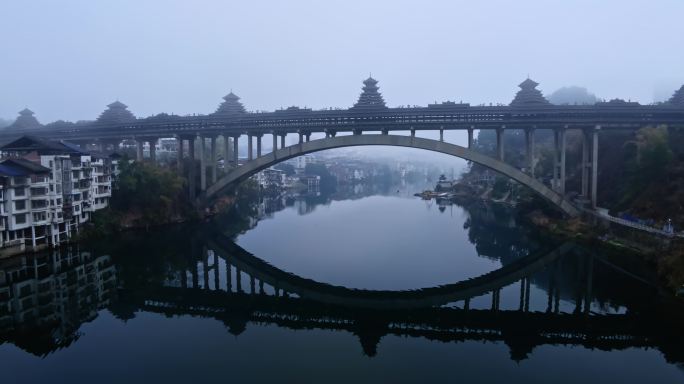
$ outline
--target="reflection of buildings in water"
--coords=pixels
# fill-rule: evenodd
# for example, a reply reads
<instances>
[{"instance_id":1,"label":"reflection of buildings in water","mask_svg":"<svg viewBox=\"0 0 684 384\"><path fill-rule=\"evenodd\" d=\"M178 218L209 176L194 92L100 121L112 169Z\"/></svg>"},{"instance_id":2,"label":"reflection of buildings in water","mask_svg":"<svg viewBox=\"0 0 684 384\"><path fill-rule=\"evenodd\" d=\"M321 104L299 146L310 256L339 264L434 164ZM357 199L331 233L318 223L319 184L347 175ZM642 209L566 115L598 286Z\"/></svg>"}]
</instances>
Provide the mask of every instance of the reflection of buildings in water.
<instances>
[{"instance_id":1,"label":"reflection of buildings in water","mask_svg":"<svg viewBox=\"0 0 684 384\"><path fill-rule=\"evenodd\" d=\"M14 332L15 336L30 331L29 337L40 337L34 333L36 329L44 330L43 338L49 339L52 345L32 352L38 354L46 353L61 345L67 344L77 337L75 332L83 322L93 320L99 310L109 305L116 291L116 270L109 256L94 257L89 252L80 252L74 246L69 248L55 250L48 254L34 254L2 260L0 264L0 335Z\"/></svg>"}]
</instances>

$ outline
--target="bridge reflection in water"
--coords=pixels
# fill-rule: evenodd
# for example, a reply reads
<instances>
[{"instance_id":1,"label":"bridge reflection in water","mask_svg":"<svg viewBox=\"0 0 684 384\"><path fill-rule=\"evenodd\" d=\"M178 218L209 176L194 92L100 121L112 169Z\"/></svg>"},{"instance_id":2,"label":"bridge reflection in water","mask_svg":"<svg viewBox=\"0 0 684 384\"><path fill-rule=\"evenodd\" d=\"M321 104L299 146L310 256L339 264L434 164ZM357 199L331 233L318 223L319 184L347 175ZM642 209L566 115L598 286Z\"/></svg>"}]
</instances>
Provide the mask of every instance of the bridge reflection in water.
<instances>
[{"instance_id":1,"label":"bridge reflection in water","mask_svg":"<svg viewBox=\"0 0 684 384\"><path fill-rule=\"evenodd\" d=\"M133 318L140 311L174 315L190 315L216 319L225 324L231 334L240 335L251 324L271 324L290 329L317 329L346 331L358 336L365 355L374 356L382 338L387 335L402 335L449 342L480 341L505 342L514 361L524 359L539 345L576 345L604 350L633 348L657 348L669 361L684 362L684 354L679 347L684 340L679 313L662 301L650 300L647 308L625 304L626 310L615 313L594 310L592 304L596 269L612 268L611 263L568 242L554 249L520 258L495 271L469 280L437 287L407 291L372 291L334 286L287 273L255 257L225 237L218 237L195 243L195 251L176 259L156 260L156 266L141 268L125 258L117 266L109 256L97 256L74 247L39 256L27 256L3 261L0 273L0 343L10 342L36 355L45 355L78 341L80 324L93 320L104 307L121 319ZM570 288L563 281L562 271L568 264L579 271L578 284ZM501 302L501 292L505 289L518 291L520 300ZM487 301L486 307L470 305L483 295ZM545 297L529 294L534 288L546 290Z\"/></svg>"}]
</instances>

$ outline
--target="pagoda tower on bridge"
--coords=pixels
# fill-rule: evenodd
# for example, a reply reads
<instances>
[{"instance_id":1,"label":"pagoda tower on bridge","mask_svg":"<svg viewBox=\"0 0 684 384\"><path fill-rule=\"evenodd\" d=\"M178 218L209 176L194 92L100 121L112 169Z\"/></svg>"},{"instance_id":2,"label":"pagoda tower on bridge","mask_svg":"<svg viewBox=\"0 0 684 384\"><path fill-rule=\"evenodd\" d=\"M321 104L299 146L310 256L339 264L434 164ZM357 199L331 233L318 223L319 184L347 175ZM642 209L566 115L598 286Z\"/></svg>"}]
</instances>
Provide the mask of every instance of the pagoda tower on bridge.
<instances>
[{"instance_id":1,"label":"pagoda tower on bridge","mask_svg":"<svg viewBox=\"0 0 684 384\"><path fill-rule=\"evenodd\" d=\"M42 127L42 124L34 117L34 112L26 108L19 112L19 115L15 121L9 128L26 130L31 129L36 129Z\"/></svg>"},{"instance_id":2,"label":"pagoda tower on bridge","mask_svg":"<svg viewBox=\"0 0 684 384\"><path fill-rule=\"evenodd\" d=\"M669 100L668 103L672 105L680 107L684 107L684 85L678 89Z\"/></svg>"},{"instance_id":3,"label":"pagoda tower on bridge","mask_svg":"<svg viewBox=\"0 0 684 384\"><path fill-rule=\"evenodd\" d=\"M353 107L353 109L366 110L379 109L383 109L387 108L384 100L381 94L377 85L378 81L371 77L369 77L363 82L364 86L363 86L361 95L356 103Z\"/></svg>"},{"instance_id":4,"label":"pagoda tower on bridge","mask_svg":"<svg viewBox=\"0 0 684 384\"><path fill-rule=\"evenodd\" d=\"M239 100L241 99L231 91L229 94L223 97L224 101L218 108L214 114L217 115L232 115L245 113L246 111L243 105Z\"/></svg>"},{"instance_id":5,"label":"pagoda tower on bridge","mask_svg":"<svg viewBox=\"0 0 684 384\"><path fill-rule=\"evenodd\" d=\"M549 105L549 101L544 97L541 91L536 88L539 84L528 77L526 80L519 84L520 89L513 100L510 104L512 106L526 106Z\"/></svg>"},{"instance_id":6,"label":"pagoda tower on bridge","mask_svg":"<svg viewBox=\"0 0 684 384\"><path fill-rule=\"evenodd\" d=\"M132 121L136 119L134 115L128 110L126 105L117 100L111 104L107 105L108 108L100 114L96 121L99 123L120 123Z\"/></svg>"}]
</instances>

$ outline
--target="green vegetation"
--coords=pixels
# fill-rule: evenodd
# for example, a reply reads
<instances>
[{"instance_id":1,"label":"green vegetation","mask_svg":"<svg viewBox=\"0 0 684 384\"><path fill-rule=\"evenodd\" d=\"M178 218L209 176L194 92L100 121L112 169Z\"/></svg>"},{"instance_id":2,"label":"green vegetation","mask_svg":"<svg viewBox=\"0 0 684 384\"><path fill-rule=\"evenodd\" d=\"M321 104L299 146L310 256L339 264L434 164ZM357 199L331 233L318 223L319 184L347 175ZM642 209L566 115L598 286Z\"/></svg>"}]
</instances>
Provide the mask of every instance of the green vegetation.
<instances>
[{"instance_id":1,"label":"green vegetation","mask_svg":"<svg viewBox=\"0 0 684 384\"><path fill-rule=\"evenodd\" d=\"M305 168L305 174L312 175L316 175L320 177L320 182L319 187L321 192L335 192L337 185L337 181L336 177L331 174L327 168L325 164L315 163L308 163Z\"/></svg>"},{"instance_id":2,"label":"green vegetation","mask_svg":"<svg viewBox=\"0 0 684 384\"><path fill-rule=\"evenodd\" d=\"M185 180L169 168L162 168L148 163L138 162L133 162L123 159L120 163L120 173L116 181L109 207L93 214L92 223L85 233L92 236L104 235L123 228L138 227L147 227L183 221L196 217L196 213L186 194L184 186Z\"/></svg>"}]
</instances>

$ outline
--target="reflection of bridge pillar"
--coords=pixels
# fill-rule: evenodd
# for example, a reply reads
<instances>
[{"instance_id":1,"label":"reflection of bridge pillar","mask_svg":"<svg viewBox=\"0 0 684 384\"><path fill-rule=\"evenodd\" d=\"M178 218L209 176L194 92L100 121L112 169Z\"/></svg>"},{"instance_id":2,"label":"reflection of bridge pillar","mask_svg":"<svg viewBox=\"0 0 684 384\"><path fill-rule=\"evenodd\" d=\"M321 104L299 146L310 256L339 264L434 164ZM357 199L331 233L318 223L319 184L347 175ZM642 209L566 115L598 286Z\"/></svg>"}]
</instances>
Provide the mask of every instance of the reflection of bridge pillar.
<instances>
[{"instance_id":1,"label":"reflection of bridge pillar","mask_svg":"<svg viewBox=\"0 0 684 384\"><path fill-rule=\"evenodd\" d=\"M530 298L530 280L529 278L525 278L525 297L524 310L525 312L529 312Z\"/></svg>"},{"instance_id":2,"label":"reflection of bridge pillar","mask_svg":"<svg viewBox=\"0 0 684 384\"><path fill-rule=\"evenodd\" d=\"M238 292L242 292L241 281L241 273L240 269L236 267L236 291Z\"/></svg>"},{"instance_id":3,"label":"reflection of bridge pillar","mask_svg":"<svg viewBox=\"0 0 684 384\"><path fill-rule=\"evenodd\" d=\"M587 314L590 312L591 306L592 297L593 281L593 264L594 260L592 255L588 255L587 258L586 274L585 275L586 280L584 302L584 313Z\"/></svg>"},{"instance_id":4,"label":"reflection of bridge pillar","mask_svg":"<svg viewBox=\"0 0 684 384\"><path fill-rule=\"evenodd\" d=\"M183 159L183 149L184 151L183 145L184 141L181 137L177 137L176 139L177 147L177 166L179 171L182 171Z\"/></svg>"},{"instance_id":5,"label":"reflection of bridge pillar","mask_svg":"<svg viewBox=\"0 0 684 384\"><path fill-rule=\"evenodd\" d=\"M217 155L216 136L212 136L210 139L210 164L211 182L212 184L216 183L217 179L217 164L216 166L217 160Z\"/></svg>"},{"instance_id":6,"label":"reflection of bridge pillar","mask_svg":"<svg viewBox=\"0 0 684 384\"><path fill-rule=\"evenodd\" d=\"M195 198L196 190L196 173L195 150L195 138L196 137L192 136L188 138L188 154L190 161L190 167L188 173L188 177L189 193L191 200Z\"/></svg>"},{"instance_id":7,"label":"reflection of bridge pillar","mask_svg":"<svg viewBox=\"0 0 684 384\"><path fill-rule=\"evenodd\" d=\"M524 310L525 287L525 282L526 278L523 277L520 281L520 291L519 306L519 310L522 311Z\"/></svg>"},{"instance_id":8,"label":"reflection of bridge pillar","mask_svg":"<svg viewBox=\"0 0 684 384\"><path fill-rule=\"evenodd\" d=\"M500 161L504 161L504 132L505 126L502 126L496 129L497 154L497 159Z\"/></svg>"},{"instance_id":9,"label":"reflection of bridge pillar","mask_svg":"<svg viewBox=\"0 0 684 384\"><path fill-rule=\"evenodd\" d=\"M598 124L592 132L592 147L591 170L592 174L591 181L591 196L592 208L596 209L597 205L597 186L598 164L598 133L601 128Z\"/></svg>"},{"instance_id":10,"label":"reflection of bridge pillar","mask_svg":"<svg viewBox=\"0 0 684 384\"><path fill-rule=\"evenodd\" d=\"M143 141L138 139L136 139L136 160L140 162L141 161L143 161Z\"/></svg>"},{"instance_id":11,"label":"reflection of bridge pillar","mask_svg":"<svg viewBox=\"0 0 684 384\"><path fill-rule=\"evenodd\" d=\"M255 280L254 276L250 276L250 294L255 294Z\"/></svg>"},{"instance_id":12,"label":"reflection of bridge pillar","mask_svg":"<svg viewBox=\"0 0 684 384\"><path fill-rule=\"evenodd\" d=\"M253 136L250 134L247 135L248 139L248 155L247 157L248 161L253 159L253 149L252 145L253 139L252 141Z\"/></svg>"},{"instance_id":13,"label":"reflection of bridge pillar","mask_svg":"<svg viewBox=\"0 0 684 384\"><path fill-rule=\"evenodd\" d=\"M468 149L473 149L474 137L474 126L472 126L467 130L468 132Z\"/></svg>"},{"instance_id":14,"label":"reflection of bridge pillar","mask_svg":"<svg viewBox=\"0 0 684 384\"><path fill-rule=\"evenodd\" d=\"M261 279L259 282L259 294L263 294L265 293L264 288L264 283Z\"/></svg>"},{"instance_id":15,"label":"reflection of bridge pillar","mask_svg":"<svg viewBox=\"0 0 684 384\"><path fill-rule=\"evenodd\" d=\"M225 259L226 263L226 284L227 284L226 289L227 293L232 291L232 269L230 264L228 258Z\"/></svg>"},{"instance_id":16,"label":"reflection of bridge pillar","mask_svg":"<svg viewBox=\"0 0 684 384\"><path fill-rule=\"evenodd\" d=\"M500 310L499 309L500 301L500 290L498 289L493 291L492 292L492 303L491 310L496 311Z\"/></svg>"},{"instance_id":17,"label":"reflection of bridge pillar","mask_svg":"<svg viewBox=\"0 0 684 384\"><path fill-rule=\"evenodd\" d=\"M214 280L214 290L219 290L220 288L219 260L217 252L214 251L213 254Z\"/></svg>"},{"instance_id":18,"label":"reflection of bridge pillar","mask_svg":"<svg viewBox=\"0 0 684 384\"><path fill-rule=\"evenodd\" d=\"M233 166L236 167L238 166L239 156L239 135L237 135L233 137Z\"/></svg>"},{"instance_id":19,"label":"reflection of bridge pillar","mask_svg":"<svg viewBox=\"0 0 684 384\"><path fill-rule=\"evenodd\" d=\"M199 147L200 167L200 187L201 191L205 191L207 186L206 173L206 163L205 144L206 146L205 138L200 135L199 140Z\"/></svg>"},{"instance_id":20,"label":"reflection of bridge pillar","mask_svg":"<svg viewBox=\"0 0 684 384\"><path fill-rule=\"evenodd\" d=\"M199 276L197 268L198 268L197 262L193 260L192 276L193 282L193 288L198 288L199 284Z\"/></svg>"},{"instance_id":21,"label":"reflection of bridge pillar","mask_svg":"<svg viewBox=\"0 0 684 384\"><path fill-rule=\"evenodd\" d=\"M561 195L565 195L566 173L566 136L567 126L559 130L559 151L560 155L559 170L560 183L559 184L559 192Z\"/></svg>"},{"instance_id":22,"label":"reflection of bridge pillar","mask_svg":"<svg viewBox=\"0 0 684 384\"><path fill-rule=\"evenodd\" d=\"M201 260L203 271L203 289L209 289L209 280L208 259L208 251L206 247L202 247L202 260Z\"/></svg>"},{"instance_id":23,"label":"reflection of bridge pillar","mask_svg":"<svg viewBox=\"0 0 684 384\"><path fill-rule=\"evenodd\" d=\"M535 173L534 170L534 161L535 143L534 139L535 129L534 127L525 129L526 153L526 160L527 164L528 172L533 178Z\"/></svg>"},{"instance_id":24,"label":"reflection of bridge pillar","mask_svg":"<svg viewBox=\"0 0 684 384\"><path fill-rule=\"evenodd\" d=\"M257 145L257 152L256 156L257 158L261 157L262 139L263 135L262 134L258 134L256 135Z\"/></svg>"},{"instance_id":25,"label":"reflection of bridge pillar","mask_svg":"<svg viewBox=\"0 0 684 384\"><path fill-rule=\"evenodd\" d=\"M582 144L581 172L581 195L585 198L589 198L589 190L588 186L589 178L589 151L590 147L589 138L589 134L586 130L582 130L581 140Z\"/></svg>"},{"instance_id":26,"label":"reflection of bridge pillar","mask_svg":"<svg viewBox=\"0 0 684 384\"><path fill-rule=\"evenodd\" d=\"M389 133L388 129L384 129L380 132L384 135L388 135Z\"/></svg>"},{"instance_id":27,"label":"reflection of bridge pillar","mask_svg":"<svg viewBox=\"0 0 684 384\"><path fill-rule=\"evenodd\" d=\"M469 311L470 303L470 298L466 298L464 302L464 307L463 309L467 311L468 309Z\"/></svg>"}]
</instances>

